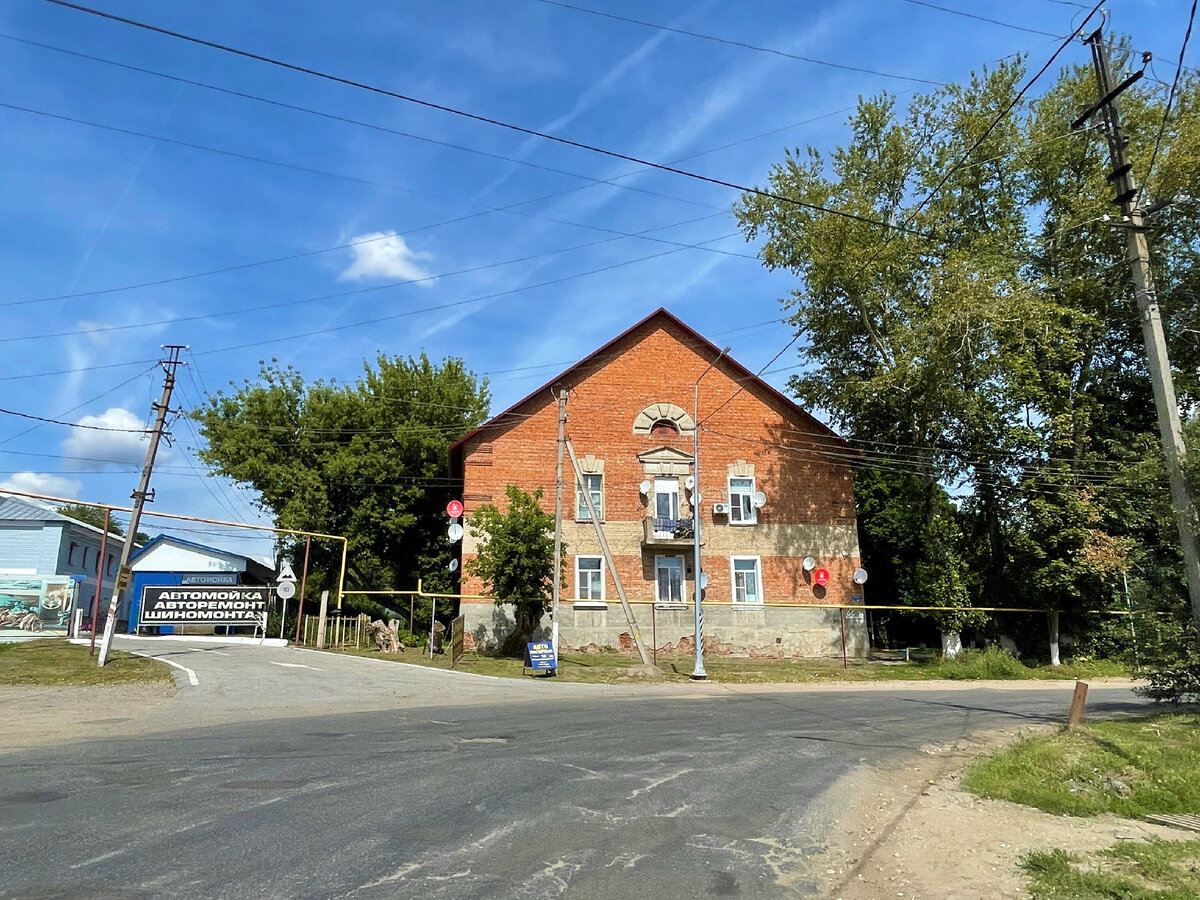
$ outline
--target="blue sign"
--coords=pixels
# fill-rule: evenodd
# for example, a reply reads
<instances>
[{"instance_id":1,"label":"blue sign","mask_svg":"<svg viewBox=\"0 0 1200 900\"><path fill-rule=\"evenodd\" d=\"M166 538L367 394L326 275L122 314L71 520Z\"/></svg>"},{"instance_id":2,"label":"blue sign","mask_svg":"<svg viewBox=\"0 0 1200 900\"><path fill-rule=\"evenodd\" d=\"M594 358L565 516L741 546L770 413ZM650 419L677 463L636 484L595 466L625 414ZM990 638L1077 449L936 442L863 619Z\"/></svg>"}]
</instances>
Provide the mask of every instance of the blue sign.
<instances>
[{"instance_id":1,"label":"blue sign","mask_svg":"<svg viewBox=\"0 0 1200 900\"><path fill-rule=\"evenodd\" d=\"M555 671L557 666L552 641L536 641L527 644L527 655L529 667L536 671Z\"/></svg>"}]
</instances>

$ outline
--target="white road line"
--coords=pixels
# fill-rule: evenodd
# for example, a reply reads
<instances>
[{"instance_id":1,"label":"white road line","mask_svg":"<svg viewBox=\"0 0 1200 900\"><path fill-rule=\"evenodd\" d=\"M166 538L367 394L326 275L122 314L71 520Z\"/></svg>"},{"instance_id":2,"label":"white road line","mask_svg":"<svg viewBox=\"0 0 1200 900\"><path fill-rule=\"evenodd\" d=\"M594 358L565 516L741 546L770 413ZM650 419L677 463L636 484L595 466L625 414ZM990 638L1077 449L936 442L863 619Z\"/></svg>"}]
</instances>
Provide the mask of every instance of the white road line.
<instances>
[{"instance_id":1,"label":"white road line","mask_svg":"<svg viewBox=\"0 0 1200 900\"><path fill-rule=\"evenodd\" d=\"M213 649L205 648L189 647L188 650L195 652L201 652L212 653L218 655L225 656L229 656L230 654L219 651Z\"/></svg>"},{"instance_id":2,"label":"white road line","mask_svg":"<svg viewBox=\"0 0 1200 900\"><path fill-rule=\"evenodd\" d=\"M123 849L119 849L102 854L98 856L70 866L71 869L76 869L92 865L120 855L126 851Z\"/></svg>"},{"instance_id":3,"label":"white road line","mask_svg":"<svg viewBox=\"0 0 1200 900\"><path fill-rule=\"evenodd\" d=\"M283 667L309 669L315 671L324 671L321 669L301 664L272 661L267 661L272 664Z\"/></svg>"},{"instance_id":4,"label":"white road line","mask_svg":"<svg viewBox=\"0 0 1200 900\"><path fill-rule=\"evenodd\" d=\"M138 656L151 659L155 659L168 665L179 669L187 673L191 686L199 686L199 681L195 672L189 668L170 660L153 656L152 654L135 650L128 650L126 651Z\"/></svg>"}]
</instances>

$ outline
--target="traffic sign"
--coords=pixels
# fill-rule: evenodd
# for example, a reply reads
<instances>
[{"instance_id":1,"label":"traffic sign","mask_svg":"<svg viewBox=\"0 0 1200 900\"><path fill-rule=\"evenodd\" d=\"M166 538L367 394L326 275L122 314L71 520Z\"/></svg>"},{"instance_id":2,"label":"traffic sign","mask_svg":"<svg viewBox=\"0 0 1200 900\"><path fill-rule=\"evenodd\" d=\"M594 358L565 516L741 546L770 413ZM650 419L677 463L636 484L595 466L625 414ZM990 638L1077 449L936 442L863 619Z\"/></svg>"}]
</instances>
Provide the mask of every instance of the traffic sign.
<instances>
[{"instance_id":1,"label":"traffic sign","mask_svg":"<svg viewBox=\"0 0 1200 900\"><path fill-rule=\"evenodd\" d=\"M825 569L821 568L816 570L814 574L814 581L821 586L825 586L829 581L830 577L829 572Z\"/></svg>"},{"instance_id":2,"label":"traffic sign","mask_svg":"<svg viewBox=\"0 0 1200 900\"><path fill-rule=\"evenodd\" d=\"M296 586L295 581L289 580L285 580L278 583L276 589L276 594L281 598L285 600L290 599L296 595Z\"/></svg>"},{"instance_id":3,"label":"traffic sign","mask_svg":"<svg viewBox=\"0 0 1200 900\"><path fill-rule=\"evenodd\" d=\"M446 512L450 518L458 518L462 516L464 509L463 504L458 500L451 500L446 507Z\"/></svg>"},{"instance_id":4,"label":"traffic sign","mask_svg":"<svg viewBox=\"0 0 1200 900\"><path fill-rule=\"evenodd\" d=\"M280 582L289 581L295 582L297 579L290 563L285 561L282 564L279 572L276 580Z\"/></svg>"},{"instance_id":5,"label":"traffic sign","mask_svg":"<svg viewBox=\"0 0 1200 900\"><path fill-rule=\"evenodd\" d=\"M464 532L463 526L457 522L453 522L448 529L448 534L450 542L456 542L462 539Z\"/></svg>"}]
</instances>

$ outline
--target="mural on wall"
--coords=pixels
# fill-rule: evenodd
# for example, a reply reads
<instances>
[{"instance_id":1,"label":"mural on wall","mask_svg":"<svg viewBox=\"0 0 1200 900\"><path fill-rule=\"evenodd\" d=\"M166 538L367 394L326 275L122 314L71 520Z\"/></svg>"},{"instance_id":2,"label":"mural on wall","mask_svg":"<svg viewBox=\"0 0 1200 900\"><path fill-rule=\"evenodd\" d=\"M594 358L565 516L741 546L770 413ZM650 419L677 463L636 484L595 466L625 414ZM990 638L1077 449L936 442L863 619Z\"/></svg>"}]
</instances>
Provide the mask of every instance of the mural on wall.
<instances>
[{"instance_id":1,"label":"mural on wall","mask_svg":"<svg viewBox=\"0 0 1200 900\"><path fill-rule=\"evenodd\" d=\"M66 632L74 607L75 582L68 576L29 577L13 576L0 576L0 635L48 630Z\"/></svg>"}]
</instances>

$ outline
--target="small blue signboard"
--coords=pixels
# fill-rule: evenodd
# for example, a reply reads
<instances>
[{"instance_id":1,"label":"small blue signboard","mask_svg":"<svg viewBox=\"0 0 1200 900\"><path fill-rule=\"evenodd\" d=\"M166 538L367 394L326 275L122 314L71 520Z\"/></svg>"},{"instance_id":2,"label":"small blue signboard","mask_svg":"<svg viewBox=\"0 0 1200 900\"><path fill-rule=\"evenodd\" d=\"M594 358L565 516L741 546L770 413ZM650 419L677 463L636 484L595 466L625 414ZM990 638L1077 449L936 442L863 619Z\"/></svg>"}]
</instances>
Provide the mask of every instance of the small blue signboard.
<instances>
[{"instance_id":1,"label":"small blue signboard","mask_svg":"<svg viewBox=\"0 0 1200 900\"><path fill-rule=\"evenodd\" d=\"M536 641L527 643L527 665L536 672L540 671L555 673L557 666L552 641Z\"/></svg>"}]
</instances>

